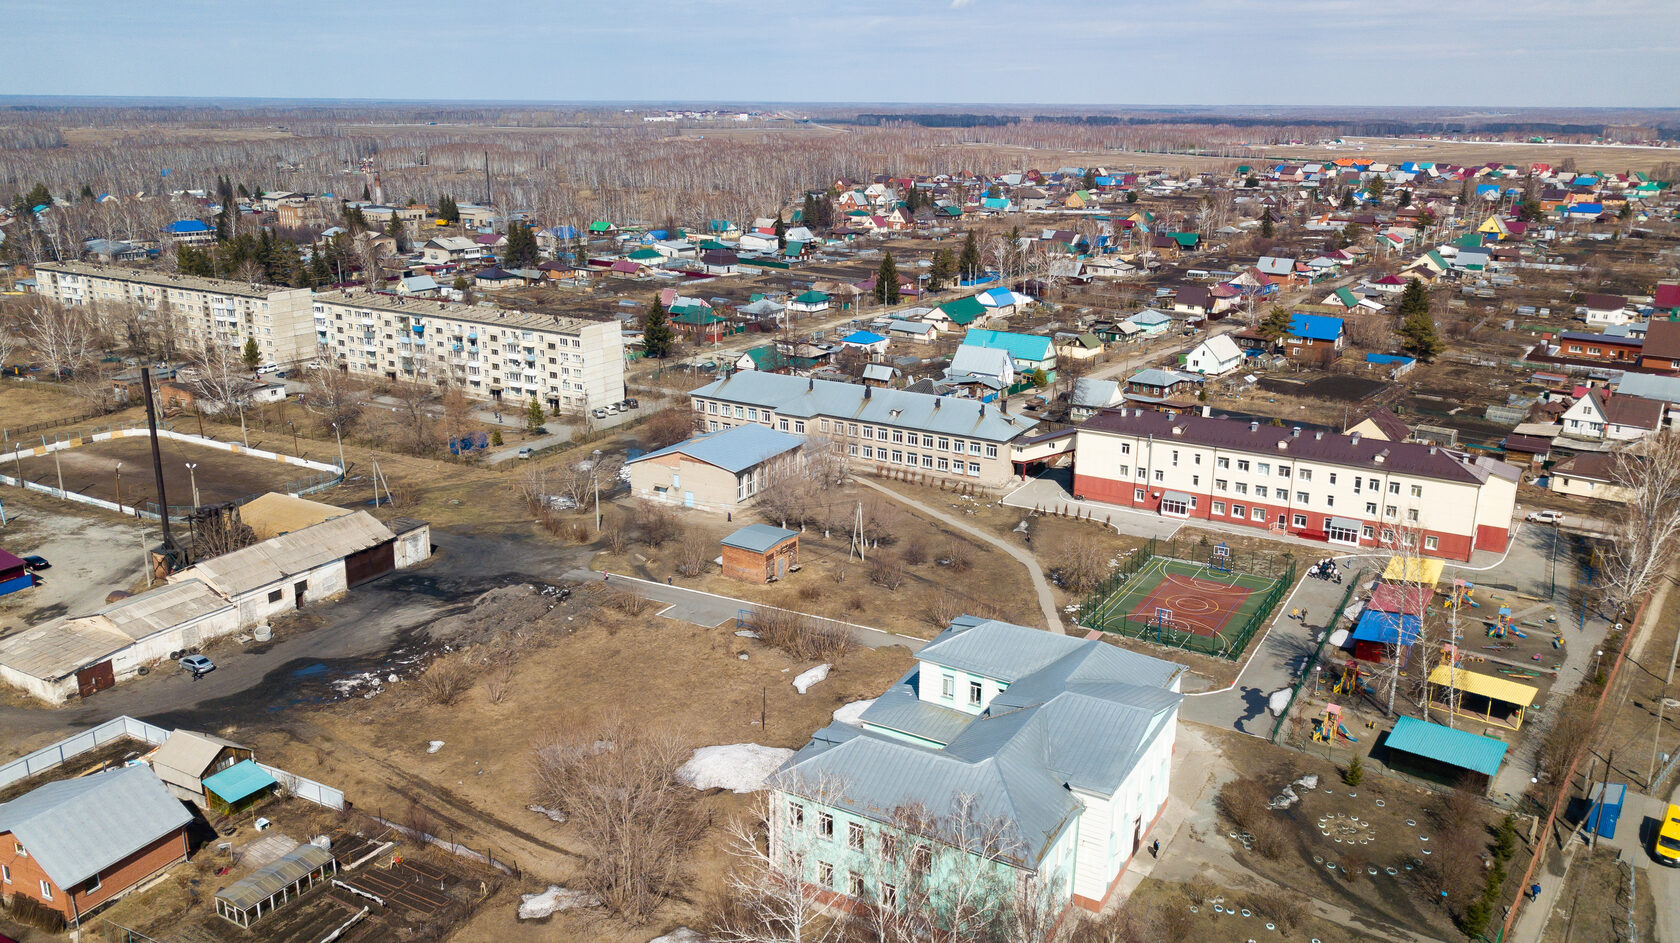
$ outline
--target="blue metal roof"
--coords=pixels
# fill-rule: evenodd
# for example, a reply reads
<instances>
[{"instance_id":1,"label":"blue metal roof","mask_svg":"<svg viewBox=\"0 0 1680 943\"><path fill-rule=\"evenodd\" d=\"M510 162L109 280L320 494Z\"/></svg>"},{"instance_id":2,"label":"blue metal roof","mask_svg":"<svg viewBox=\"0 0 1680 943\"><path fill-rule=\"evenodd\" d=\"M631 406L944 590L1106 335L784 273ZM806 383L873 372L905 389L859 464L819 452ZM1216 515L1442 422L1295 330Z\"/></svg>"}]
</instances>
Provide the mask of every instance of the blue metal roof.
<instances>
[{"instance_id":1,"label":"blue metal roof","mask_svg":"<svg viewBox=\"0 0 1680 943\"><path fill-rule=\"evenodd\" d=\"M797 537L799 532L763 524L752 524L739 529L723 538L721 545L763 554L790 537Z\"/></svg>"},{"instance_id":2,"label":"blue metal roof","mask_svg":"<svg viewBox=\"0 0 1680 943\"><path fill-rule=\"evenodd\" d=\"M1034 362L1050 359L1053 341L1050 337L981 329L970 329L962 341L963 346L974 346L1007 350L1015 360Z\"/></svg>"},{"instance_id":3,"label":"blue metal roof","mask_svg":"<svg viewBox=\"0 0 1680 943\"><path fill-rule=\"evenodd\" d=\"M776 417L804 418L827 417L859 422L872 422L993 442L1006 442L1036 426L1036 419L1002 412L997 407L959 401L936 395L888 389L873 389L856 384L744 370L690 392L694 398L711 398L772 410Z\"/></svg>"},{"instance_id":4,"label":"blue metal roof","mask_svg":"<svg viewBox=\"0 0 1680 943\"><path fill-rule=\"evenodd\" d=\"M1296 313L1291 315L1289 334L1293 336L1317 340L1333 341L1342 336L1344 321L1337 317Z\"/></svg>"},{"instance_id":5,"label":"blue metal roof","mask_svg":"<svg viewBox=\"0 0 1680 943\"><path fill-rule=\"evenodd\" d=\"M768 459L800 447L806 440L801 436L781 432L759 424L747 424L696 436L688 440L641 456L633 460L629 464L678 453L736 474Z\"/></svg>"},{"instance_id":6,"label":"blue metal roof","mask_svg":"<svg viewBox=\"0 0 1680 943\"><path fill-rule=\"evenodd\" d=\"M244 760L201 781L205 789L230 804L248 797L263 789L277 784L274 778L251 760Z\"/></svg>"},{"instance_id":7,"label":"blue metal roof","mask_svg":"<svg viewBox=\"0 0 1680 943\"><path fill-rule=\"evenodd\" d=\"M1496 775L1507 749L1507 745L1498 740L1446 727L1403 715L1388 736L1386 744L1389 749L1413 754L1490 776Z\"/></svg>"},{"instance_id":8,"label":"blue metal roof","mask_svg":"<svg viewBox=\"0 0 1680 943\"><path fill-rule=\"evenodd\" d=\"M211 228L205 223L198 220L179 220L169 224L166 228L171 234L186 234L207 232Z\"/></svg>"},{"instance_id":9,"label":"blue metal roof","mask_svg":"<svg viewBox=\"0 0 1680 943\"><path fill-rule=\"evenodd\" d=\"M846 344L863 345L869 345L879 343L887 340L887 338L871 332L860 330L842 338L841 342Z\"/></svg>"},{"instance_id":10,"label":"blue metal roof","mask_svg":"<svg viewBox=\"0 0 1680 943\"><path fill-rule=\"evenodd\" d=\"M1354 641L1369 641L1384 644L1395 644L1398 637L1400 644L1408 646L1414 643L1420 630L1421 621L1418 616L1383 612L1367 609L1361 616L1350 638Z\"/></svg>"}]
</instances>

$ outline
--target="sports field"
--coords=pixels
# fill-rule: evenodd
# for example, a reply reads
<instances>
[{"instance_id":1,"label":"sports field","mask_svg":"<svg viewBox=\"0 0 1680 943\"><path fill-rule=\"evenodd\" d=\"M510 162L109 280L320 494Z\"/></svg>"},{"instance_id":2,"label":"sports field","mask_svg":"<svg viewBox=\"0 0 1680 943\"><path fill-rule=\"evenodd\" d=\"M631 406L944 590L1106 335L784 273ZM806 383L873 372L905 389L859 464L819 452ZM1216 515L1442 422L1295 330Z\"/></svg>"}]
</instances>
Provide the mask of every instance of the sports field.
<instances>
[{"instance_id":1,"label":"sports field","mask_svg":"<svg viewBox=\"0 0 1680 943\"><path fill-rule=\"evenodd\" d=\"M1101 587L1085 605L1080 621L1084 626L1228 658L1237 657L1279 600L1282 592L1293 580L1294 565L1287 565L1281 578L1270 578L1170 557L1152 556L1130 575L1116 574L1115 581ZM1229 560L1229 555L1209 558Z\"/></svg>"}]
</instances>

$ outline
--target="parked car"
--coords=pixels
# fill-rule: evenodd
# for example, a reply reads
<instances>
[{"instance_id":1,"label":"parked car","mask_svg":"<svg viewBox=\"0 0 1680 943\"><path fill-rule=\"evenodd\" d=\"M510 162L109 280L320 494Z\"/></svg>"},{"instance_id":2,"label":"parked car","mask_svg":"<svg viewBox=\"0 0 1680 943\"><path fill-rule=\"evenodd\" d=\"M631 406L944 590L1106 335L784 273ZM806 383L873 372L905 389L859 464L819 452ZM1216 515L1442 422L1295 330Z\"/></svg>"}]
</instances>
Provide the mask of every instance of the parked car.
<instances>
[{"instance_id":1,"label":"parked car","mask_svg":"<svg viewBox=\"0 0 1680 943\"><path fill-rule=\"evenodd\" d=\"M1680 866L1680 805L1669 804L1666 809L1663 822L1657 830L1653 840L1653 852L1658 861L1668 866Z\"/></svg>"},{"instance_id":2,"label":"parked car","mask_svg":"<svg viewBox=\"0 0 1680 943\"><path fill-rule=\"evenodd\" d=\"M639 401L635 398L628 398L622 402L630 409L635 409L639 408Z\"/></svg>"},{"instance_id":3,"label":"parked car","mask_svg":"<svg viewBox=\"0 0 1680 943\"><path fill-rule=\"evenodd\" d=\"M191 672L195 675L201 675L214 670L216 666L208 657L198 654L183 656L178 663L183 669Z\"/></svg>"},{"instance_id":4,"label":"parked car","mask_svg":"<svg viewBox=\"0 0 1680 943\"><path fill-rule=\"evenodd\" d=\"M1541 510L1528 513L1525 520L1541 523L1561 524L1564 519L1563 512L1552 510Z\"/></svg>"},{"instance_id":5,"label":"parked car","mask_svg":"<svg viewBox=\"0 0 1680 943\"><path fill-rule=\"evenodd\" d=\"M529 446L525 446L518 449L517 457L522 460L531 458L533 455L535 450Z\"/></svg>"},{"instance_id":6,"label":"parked car","mask_svg":"<svg viewBox=\"0 0 1680 943\"><path fill-rule=\"evenodd\" d=\"M608 414L606 409L602 407L598 407L591 410L591 415L596 419L605 419Z\"/></svg>"},{"instance_id":7,"label":"parked car","mask_svg":"<svg viewBox=\"0 0 1680 943\"><path fill-rule=\"evenodd\" d=\"M36 571L50 569L51 565L47 559L39 555L29 555L21 558L29 570Z\"/></svg>"},{"instance_id":8,"label":"parked car","mask_svg":"<svg viewBox=\"0 0 1680 943\"><path fill-rule=\"evenodd\" d=\"M279 364L272 362L262 364L258 367L256 372L260 375L265 375L278 372L281 368Z\"/></svg>"}]
</instances>

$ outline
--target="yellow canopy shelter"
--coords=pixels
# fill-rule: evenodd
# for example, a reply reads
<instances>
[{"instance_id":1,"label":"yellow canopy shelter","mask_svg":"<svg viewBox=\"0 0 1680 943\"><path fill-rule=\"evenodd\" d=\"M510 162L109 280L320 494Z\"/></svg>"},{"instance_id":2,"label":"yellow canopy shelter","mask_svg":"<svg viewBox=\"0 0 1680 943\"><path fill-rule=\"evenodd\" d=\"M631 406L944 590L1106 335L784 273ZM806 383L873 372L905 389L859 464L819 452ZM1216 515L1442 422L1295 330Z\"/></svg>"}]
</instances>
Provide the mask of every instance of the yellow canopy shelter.
<instances>
[{"instance_id":1,"label":"yellow canopy shelter","mask_svg":"<svg viewBox=\"0 0 1680 943\"><path fill-rule=\"evenodd\" d=\"M1441 577L1444 567L1444 562L1433 558L1401 556L1397 555L1390 558L1383 575L1384 581L1417 583L1431 587L1437 584Z\"/></svg>"},{"instance_id":2,"label":"yellow canopy shelter","mask_svg":"<svg viewBox=\"0 0 1680 943\"><path fill-rule=\"evenodd\" d=\"M1436 710L1448 710L1447 700L1453 690L1458 693L1456 715L1515 730L1521 727L1524 712L1538 696L1538 689L1533 686L1490 675L1442 664L1436 667L1429 676L1433 706Z\"/></svg>"}]
</instances>

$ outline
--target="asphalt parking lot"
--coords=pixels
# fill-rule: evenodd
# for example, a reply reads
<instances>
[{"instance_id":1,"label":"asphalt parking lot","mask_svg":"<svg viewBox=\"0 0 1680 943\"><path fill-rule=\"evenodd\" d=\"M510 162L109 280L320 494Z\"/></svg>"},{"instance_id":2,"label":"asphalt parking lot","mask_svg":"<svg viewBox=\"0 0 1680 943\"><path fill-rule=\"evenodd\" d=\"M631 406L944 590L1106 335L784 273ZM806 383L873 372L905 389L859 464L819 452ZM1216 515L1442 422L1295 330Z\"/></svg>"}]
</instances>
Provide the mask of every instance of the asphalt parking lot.
<instances>
[{"instance_id":1,"label":"asphalt parking lot","mask_svg":"<svg viewBox=\"0 0 1680 943\"><path fill-rule=\"evenodd\" d=\"M38 555L48 558L52 568L38 572L42 584L0 598L0 637L60 616L89 614L105 604L106 596L113 590L131 590L144 574L142 526L139 522L34 494L22 495L12 488L4 495L7 523L0 527L0 547L19 556ZM151 543L157 540L155 529L148 535Z\"/></svg>"}]
</instances>

